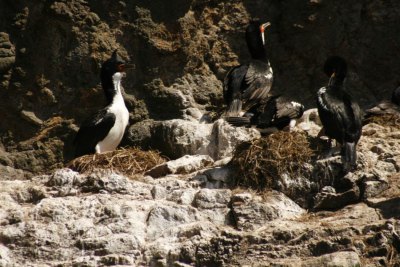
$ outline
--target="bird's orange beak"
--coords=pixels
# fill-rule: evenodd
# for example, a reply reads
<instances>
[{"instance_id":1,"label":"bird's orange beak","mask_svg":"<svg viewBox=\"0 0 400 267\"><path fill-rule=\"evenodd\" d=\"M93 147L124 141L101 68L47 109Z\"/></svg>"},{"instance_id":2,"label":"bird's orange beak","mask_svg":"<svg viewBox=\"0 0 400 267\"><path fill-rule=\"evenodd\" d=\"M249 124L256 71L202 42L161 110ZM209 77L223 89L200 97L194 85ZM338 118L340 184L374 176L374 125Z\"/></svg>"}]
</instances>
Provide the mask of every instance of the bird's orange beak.
<instances>
[{"instance_id":1,"label":"bird's orange beak","mask_svg":"<svg viewBox=\"0 0 400 267\"><path fill-rule=\"evenodd\" d=\"M271 26L271 23L269 22L267 22L263 24L260 27L260 29L262 40L263 45L265 45L265 36L264 32L267 27Z\"/></svg>"}]
</instances>

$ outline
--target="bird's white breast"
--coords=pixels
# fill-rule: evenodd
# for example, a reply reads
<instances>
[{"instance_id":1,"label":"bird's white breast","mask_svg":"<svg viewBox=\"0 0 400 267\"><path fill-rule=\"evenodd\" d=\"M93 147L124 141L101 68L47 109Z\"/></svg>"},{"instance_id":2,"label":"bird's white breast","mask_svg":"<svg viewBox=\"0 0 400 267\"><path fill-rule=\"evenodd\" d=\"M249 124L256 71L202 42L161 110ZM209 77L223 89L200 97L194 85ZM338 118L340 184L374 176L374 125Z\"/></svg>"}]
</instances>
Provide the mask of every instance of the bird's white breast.
<instances>
[{"instance_id":1,"label":"bird's white breast","mask_svg":"<svg viewBox=\"0 0 400 267\"><path fill-rule=\"evenodd\" d=\"M96 152L99 153L115 150L121 141L129 121L129 113L125 105L120 89L120 83L116 84L117 89L117 93L114 97L112 104L108 107L108 112L112 113L116 116L114 124L105 138L97 144L96 148Z\"/></svg>"}]
</instances>

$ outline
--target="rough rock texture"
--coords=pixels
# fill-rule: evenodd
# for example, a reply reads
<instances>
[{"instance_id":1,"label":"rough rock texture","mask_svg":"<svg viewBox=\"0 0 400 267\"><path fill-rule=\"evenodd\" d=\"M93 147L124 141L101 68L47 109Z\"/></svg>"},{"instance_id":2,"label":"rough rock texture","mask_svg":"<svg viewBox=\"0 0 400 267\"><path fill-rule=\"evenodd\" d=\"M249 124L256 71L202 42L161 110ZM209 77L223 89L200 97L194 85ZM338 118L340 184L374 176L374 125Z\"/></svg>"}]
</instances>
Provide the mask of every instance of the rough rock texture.
<instances>
[{"instance_id":1,"label":"rough rock texture","mask_svg":"<svg viewBox=\"0 0 400 267\"><path fill-rule=\"evenodd\" d=\"M240 0L226 1L207 0L101 1L88 0L22 1L1 0L0 5L0 239L0 266L338 266L400 266L399 210L400 128L371 124L365 125L359 147L359 164L357 172L338 178L340 159L336 157L320 160L310 167L314 177L280 177L280 187L262 194L243 188L230 188L232 170L227 164L238 142L260 137L254 129L235 129L221 120L212 121L222 108L222 80L230 67L250 59L243 36L246 23L256 17L273 24L267 35L268 55L274 71L273 93L286 93L309 108L315 107L315 92L328 81L320 69L327 56L337 54L347 58L349 63L348 88L364 108L372 106L379 100L386 99L398 84L400 31L400 3L394 0L336 1L311 0L307 1ZM158 149L172 160L150 175L143 175L134 181L119 174L101 170L83 175L61 167L71 159L73 138L79 123L90 113L100 108L104 103L98 76L101 64L114 49L137 66L129 71L123 83L131 123L122 145ZM320 129L315 110L310 110L298 128L316 137Z\"/></svg>"},{"instance_id":2,"label":"rough rock texture","mask_svg":"<svg viewBox=\"0 0 400 267\"><path fill-rule=\"evenodd\" d=\"M23 265L38 266L45 264L61 266L80 265L90 266L109 265L176 266L180 264L207 266L232 266L241 265L268 266L272 264L282 264L286 266L298 266L300 258L302 266L321 266L334 263L339 266L376 266L380 263L399 263L392 231L400 231L400 225L394 218L398 212L394 207L398 207L398 188L391 194L373 201L352 205L335 212L323 211L309 214L281 193L271 191L262 197L250 192L235 192L228 189L207 189L201 187L201 183L190 176L168 176L156 179L144 176L142 181L131 181L124 177L110 172L96 172L89 175L81 175L68 169L61 169L50 175L38 176L30 180L1 181L0 202L0 239L2 243L2 266L19 266ZM398 174L395 183L400 179Z\"/></svg>"},{"instance_id":3,"label":"rough rock texture","mask_svg":"<svg viewBox=\"0 0 400 267\"><path fill-rule=\"evenodd\" d=\"M126 101L131 114L131 125L143 120L188 119L201 117L205 112L218 110L222 105L222 79L230 68L240 62L246 62L250 57L243 37L245 27L250 19L255 18L272 22L272 27L267 33L267 49L274 72L273 92L289 94L309 107L315 106L315 91L328 81L320 69L327 55L340 54L349 60L348 87L364 107L371 106L378 100L388 98L391 91L398 85L397 74L400 67L397 54L399 43L399 18L400 4L395 1L322 1L318 0L285 2L268 0L202 1L143 1L139 0L119 1L60 0L56 1L17 1L4 0L0 2L0 94L2 99L0 129L1 141L9 152L24 150L15 146L19 143L39 136L45 122L58 115L64 120L74 119L77 125L90 113L101 107L104 103L98 75L101 62L118 48L122 56L135 64L136 68L128 72L124 85L127 94ZM39 147L40 152L31 156L33 167L40 171L48 170L49 165L39 163L46 157L57 157L59 163L71 160L71 153L59 155L45 147ZM49 136L50 142L69 145L73 135L61 139L57 133ZM64 125L64 132L69 132L68 126Z\"/></svg>"},{"instance_id":4,"label":"rough rock texture","mask_svg":"<svg viewBox=\"0 0 400 267\"><path fill-rule=\"evenodd\" d=\"M145 121L141 123L133 125L126 133L126 139L123 145L132 146L136 146L140 145L145 148L149 148L158 150L164 155L172 159L176 159L186 155L194 155L199 154L204 155L208 155L214 160L219 160L230 156L238 143L252 140L261 136L259 132L252 128L237 128L232 126L223 119L219 119L212 123L209 123L197 120L193 120L173 119L175 120L155 121Z\"/></svg>"},{"instance_id":5,"label":"rough rock texture","mask_svg":"<svg viewBox=\"0 0 400 267\"><path fill-rule=\"evenodd\" d=\"M80 174L66 168L28 179L17 171L0 179L0 266L97 266L101 265L160 266L290 266L398 266L400 262L399 214L400 176L398 172L399 140L397 136L400 128L369 124L364 127L364 133L359 145L359 170L341 177L336 172L338 156L318 161L312 168L318 169L320 164L330 171L319 177L321 183L329 183L318 191L300 188L302 183L289 181L303 180L313 184L316 177L286 177L281 179L289 182L279 191L272 190L259 193L243 188L230 188L230 180L234 174L227 158L215 161L208 155L188 155L155 167L148 175L136 176L137 181L107 170L99 170L86 174ZM314 211L304 209L303 198L314 199Z\"/></svg>"}]
</instances>

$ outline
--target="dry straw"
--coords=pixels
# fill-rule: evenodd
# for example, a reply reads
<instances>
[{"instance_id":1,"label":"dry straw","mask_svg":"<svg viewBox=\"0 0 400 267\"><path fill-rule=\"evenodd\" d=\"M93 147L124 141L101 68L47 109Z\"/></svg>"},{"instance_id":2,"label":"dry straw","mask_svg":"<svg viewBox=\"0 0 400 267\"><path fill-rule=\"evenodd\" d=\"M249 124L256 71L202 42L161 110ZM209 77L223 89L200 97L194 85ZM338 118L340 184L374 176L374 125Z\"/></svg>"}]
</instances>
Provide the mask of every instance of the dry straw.
<instances>
[{"instance_id":1,"label":"dry straw","mask_svg":"<svg viewBox=\"0 0 400 267\"><path fill-rule=\"evenodd\" d=\"M286 173L291 176L301 174L304 170L304 163L310 162L315 152L311 149L311 145L306 134L302 132L288 132L280 131L263 138L256 140L251 143L243 143L237 147L231 163L238 171L234 181L234 186L243 186L252 188L256 190L261 190L270 188L274 188L274 181L278 179L282 174Z\"/></svg>"},{"instance_id":2,"label":"dry straw","mask_svg":"<svg viewBox=\"0 0 400 267\"><path fill-rule=\"evenodd\" d=\"M70 168L79 172L84 173L90 172L96 169L107 169L119 172L126 175L131 176L143 173L148 170L157 165L165 162L164 158L160 156L159 152L155 151L144 151L137 148L132 148L126 149L122 148L115 151L91 155L86 155L75 159L68 164Z\"/></svg>"}]
</instances>

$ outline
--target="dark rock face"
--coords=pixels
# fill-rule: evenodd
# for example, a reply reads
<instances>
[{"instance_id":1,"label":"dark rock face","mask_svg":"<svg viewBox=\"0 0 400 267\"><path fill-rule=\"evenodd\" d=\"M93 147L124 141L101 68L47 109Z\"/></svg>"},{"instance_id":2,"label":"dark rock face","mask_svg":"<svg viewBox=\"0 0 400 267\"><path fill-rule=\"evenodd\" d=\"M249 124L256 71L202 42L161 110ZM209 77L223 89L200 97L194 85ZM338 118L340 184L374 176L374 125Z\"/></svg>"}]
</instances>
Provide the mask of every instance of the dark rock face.
<instances>
[{"instance_id":1,"label":"dark rock face","mask_svg":"<svg viewBox=\"0 0 400 267\"><path fill-rule=\"evenodd\" d=\"M378 100L389 97L391 90L397 86L400 66L397 55L400 42L399 3L395 1L340 1L330 2L321 0L299 1L261 1L257 0L239 1L181 1L119 1L20 1L16 3L6 0L0 2L0 94L3 100L0 106L0 135L6 148L16 143L34 138L43 130L43 122L57 116L67 119L74 119L77 125L90 113L101 107L104 103L98 75L101 63L114 49L118 49L122 57L133 62L137 68L128 72L124 84L125 90L130 96L128 100L132 124L147 119L161 120L185 117L188 109L196 108L202 111L214 110L222 105L222 80L229 69L240 62L246 62L249 58L244 39L244 28L250 19L255 18L272 22L272 27L267 33L267 50L275 73L273 92L289 94L309 107L314 106L315 91L328 81L320 69L327 56L336 54L347 58L349 66L348 88L364 107L372 105ZM61 144L72 141L54 137ZM63 156L59 158L59 163L69 159ZM41 164L37 169L45 169Z\"/></svg>"}]
</instances>

